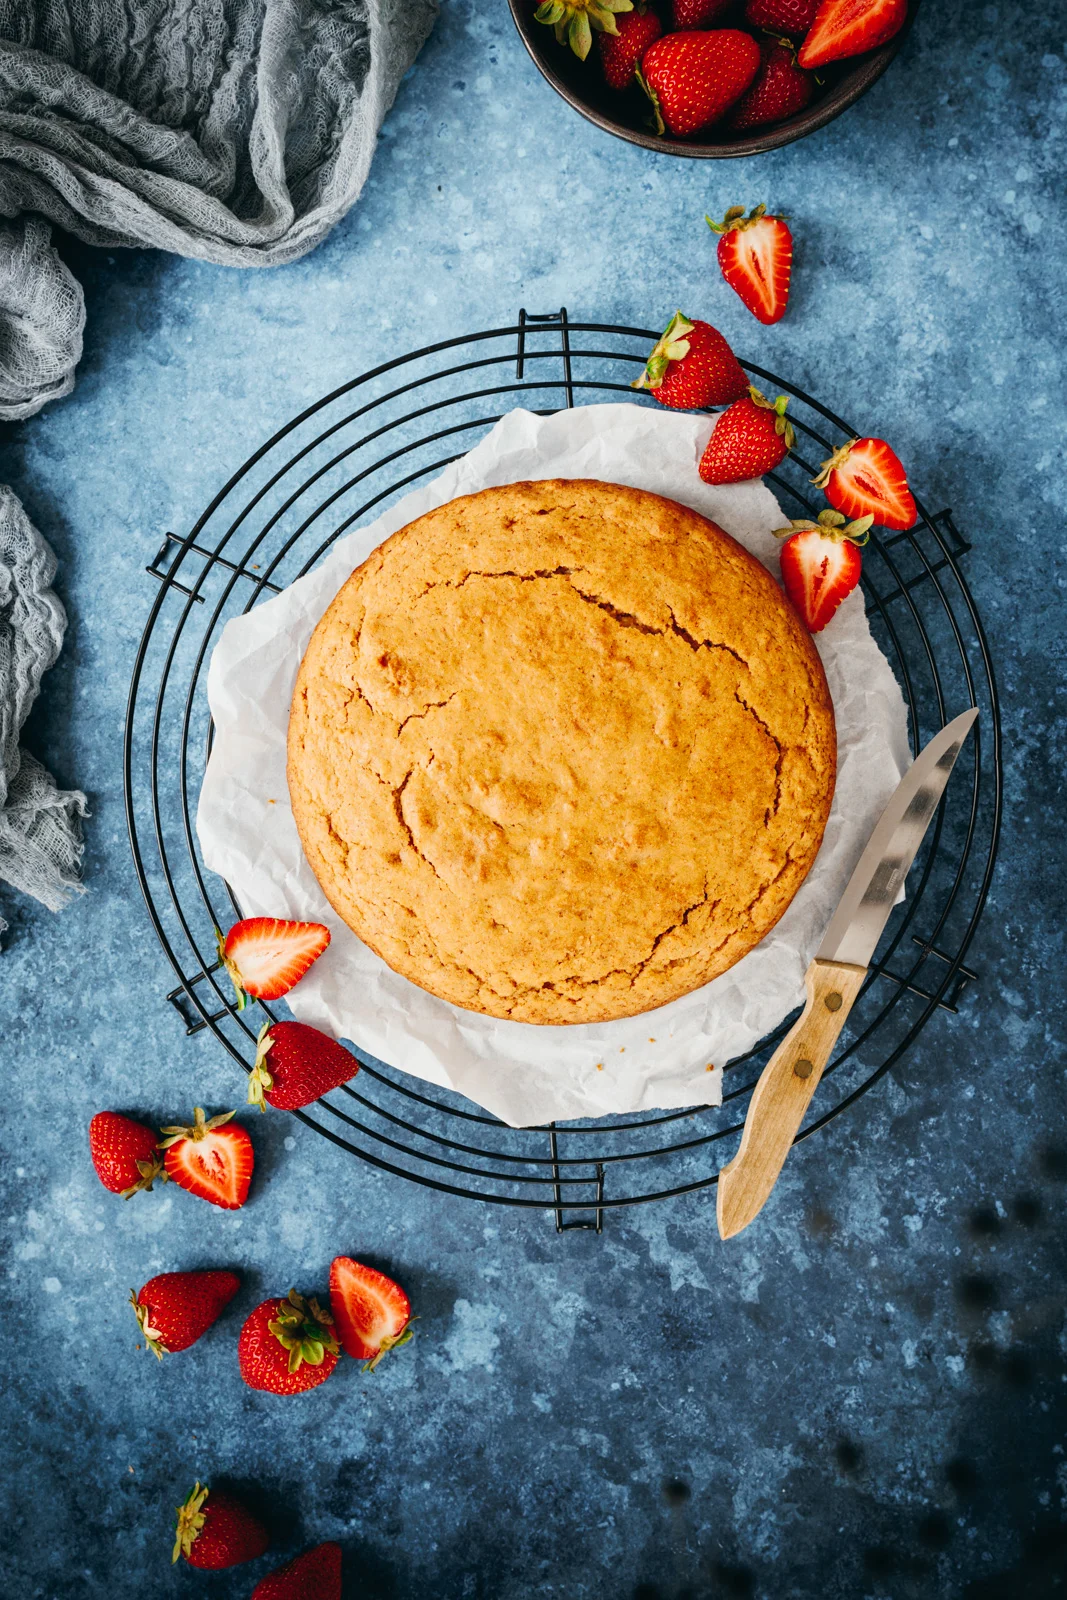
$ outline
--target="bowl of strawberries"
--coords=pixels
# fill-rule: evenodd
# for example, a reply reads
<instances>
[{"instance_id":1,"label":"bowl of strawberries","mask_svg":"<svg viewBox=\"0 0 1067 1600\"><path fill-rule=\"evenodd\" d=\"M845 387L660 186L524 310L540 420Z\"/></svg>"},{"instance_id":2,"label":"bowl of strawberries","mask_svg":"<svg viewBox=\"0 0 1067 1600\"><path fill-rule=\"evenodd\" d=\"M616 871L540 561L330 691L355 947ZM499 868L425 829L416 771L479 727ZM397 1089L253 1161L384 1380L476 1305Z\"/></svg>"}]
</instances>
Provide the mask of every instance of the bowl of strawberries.
<instances>
[{"instance_id":1,"label":"bowl of strawberries","mask_svg":"<svg viewBox=\"0 0 1067 1600\"><path fill-rule=\"evenodd\" d=\"M755 154L787 144L827 124L851 105L883 74L900 48L920 0L508 0L516 27L540 73L571 106L602 129L649 149L695 158L727 158Z\"/></svg>"}]
</instances>

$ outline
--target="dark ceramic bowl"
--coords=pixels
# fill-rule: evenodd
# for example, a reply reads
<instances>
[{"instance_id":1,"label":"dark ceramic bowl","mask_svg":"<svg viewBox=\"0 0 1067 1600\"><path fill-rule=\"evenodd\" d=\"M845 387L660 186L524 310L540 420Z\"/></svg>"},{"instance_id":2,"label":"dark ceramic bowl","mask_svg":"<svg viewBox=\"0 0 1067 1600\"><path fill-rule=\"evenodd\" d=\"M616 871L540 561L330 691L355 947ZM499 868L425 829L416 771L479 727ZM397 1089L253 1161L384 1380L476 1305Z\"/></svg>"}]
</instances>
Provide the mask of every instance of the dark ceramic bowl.
<instances>
[{"instance_id":1,"label":"dark ceramic bowl","mask_svg":"<svg viewBox=\"0 0 1067 1600\"><path fill-rule=\"evenodd\" d=\"M645 125L650 106L638 87L622 93L609 89L600 71L596 43L584 63L565 46L557 43L552 28L534 21L537 0L508 0L515 25L529 53L543 76L576 111L604 130L639 146L672 155L694 158L730 158L751 155L784 146L826 125L859 99L886 70L904 42L921 0L910 0L907 18L901 31L881 49L819 69L822 84L811 103L800 114L771 127L734 135L713 128L683 140L659 135ZM735 26L728 14L722 26Z\"/></svg>"}]
</instances>

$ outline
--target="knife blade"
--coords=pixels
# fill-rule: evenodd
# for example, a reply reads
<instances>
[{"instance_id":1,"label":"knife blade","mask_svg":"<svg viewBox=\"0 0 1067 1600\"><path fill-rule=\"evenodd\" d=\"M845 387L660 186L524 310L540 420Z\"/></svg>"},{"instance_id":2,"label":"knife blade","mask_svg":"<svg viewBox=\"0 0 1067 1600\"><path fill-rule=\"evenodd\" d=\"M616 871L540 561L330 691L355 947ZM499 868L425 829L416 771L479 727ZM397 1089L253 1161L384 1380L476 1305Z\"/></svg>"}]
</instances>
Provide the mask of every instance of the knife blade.
<instances>
[{"instance_id":1,"label":"knife blade","mask_svg":"<svg viewBox=\"0 0 1067 1600\"><path fill-rule=\"evenodd\" d=\"M719 1173L716 1216L722 1238L733 1237L754 1219L771 1193L839 1033L860 990L879 939L942 796L962 747L979 713L973 707L944 727L922 750L890 798L863 851L830 922L818 952L805 977L807 1001L801 1017L770 1058L752 1094L738 1153Z\"/></svg>"}]
</instances>

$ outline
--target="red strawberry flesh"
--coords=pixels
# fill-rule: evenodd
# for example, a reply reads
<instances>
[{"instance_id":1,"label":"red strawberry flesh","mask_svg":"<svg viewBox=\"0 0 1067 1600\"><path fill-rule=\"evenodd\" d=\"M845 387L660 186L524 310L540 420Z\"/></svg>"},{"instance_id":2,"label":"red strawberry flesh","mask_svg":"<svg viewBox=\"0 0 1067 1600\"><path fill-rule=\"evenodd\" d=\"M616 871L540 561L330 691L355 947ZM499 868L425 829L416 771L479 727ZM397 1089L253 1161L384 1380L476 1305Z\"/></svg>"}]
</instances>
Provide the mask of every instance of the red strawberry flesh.
<instances>
[{"instance_id":1,"label":"red strawberry flesh","mask_svg":"<svg viewBox=\"0 0 1067 1600\"><path fill-rule=\"evenodd\" d=\"M832 540L815 531L796 533L784 545L781 554L781 568L784 588L811 633L819 632L828 624L842 602L859 582L862 568L862 557L856 545L846 540Z\"/></svg>"},{"instance_id":2,"label":"red strawberry flesh","mask_svg":"<svg viewBox=\"0 0 1067 1600\"><path fill-rule=\"evenodd\" d=\"M851 520L870 514L879 525L892 529L905 530L915 525L917 510L902 463L886 441L872 437L854 441L831 458L815 482L823 488L831 505Z\"/></svg>"},{"instance_id":3,"label":"red strawberry flesh","mask_svg":"<svg viewBox=\"0 0 1067 1600\"><path fill-rule=\"evenodd\" d=\"M713 230L720 233L717 254L723 277L757 319L766 326L778 322L784 314L788 302L793 250L792 234L783 218L766 214L765 206L759 205L745 218L740 207L731 208L721 225L707 219Z\"/></svg>"},{"instance_id":4,"label":"red strawberry flesh","mask_svg":"<svg viewBox=\"0 0 1067 1600\"><path fill-rule=\"evenodd\" d=\"M258 917L243 920L231 928L220 948L220 953L242 1001L244 992L263 1001L277 999L289 992L328 946L331 935L323 924Z\"/></svg>"},{"instance_id":5,"label":"red strawberry flesh","mask_svg":"<svg viewBox=\"0 0 1067 1600\"><path fill-rule=\"evenodd\" d=\"M800 65L806 68L814 68L877 48L892 39L904 24L907 14L907 0L821 0L810 30L804 40L799 53Z\"/></svg>"},{"instance_id":6,"label":"red strawberry flesh","mask_svg":"<svg viewBox=\"0 0 1067 1600\"><path fill-rule=\"evenodd\" d=\"M163 1128L167 1177L185 1190L223 1209L238 1209L246 1202L254 1165L254 1155L250 1137L243 1127L230 1121L233 1112L205 1121L201 1108L194 1108L194 1123L187 1127Z\"/></svg>"},{"instance_id":7,"label":"red strawberry flesh","mask_svg":"<svg viewBox=\"0 0 1067 1600\"><path fill-rule=\"evenodd\" d=\"M369 1361L372 1367L384 1352L402 1342L411 1322L410 1300L401 1287L384 1274L353 1259L341 1256L332 1261L330 1278L331 1307L335 1318L337 1334L343 1349L354 1358Z\"/></svg>"}]
</instances>

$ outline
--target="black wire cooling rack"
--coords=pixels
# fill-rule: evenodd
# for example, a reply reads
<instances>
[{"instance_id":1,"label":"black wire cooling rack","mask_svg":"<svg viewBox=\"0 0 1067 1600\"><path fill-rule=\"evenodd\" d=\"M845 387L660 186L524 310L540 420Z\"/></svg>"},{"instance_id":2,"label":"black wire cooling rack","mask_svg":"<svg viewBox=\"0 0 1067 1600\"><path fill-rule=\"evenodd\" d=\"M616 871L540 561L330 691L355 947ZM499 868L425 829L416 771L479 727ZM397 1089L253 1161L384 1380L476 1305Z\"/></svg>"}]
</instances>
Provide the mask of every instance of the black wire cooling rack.
<instances>
[{"instance_id":1,"label":"black wire cooling rack","mask_svg":"<svg viewBox=\"0 0 1067 1600\"><path fill-rule=\"evenodd\" d=\"M238 1064L249 1071L261 1017L254 1007L239 1015L215 956L214 930L241 914L231 891L202 865L192 817L212 737L205 693L208 661L225 621L271 596L313 567L339 536L468 450L507 409L520 405L542 413L622 397L636 404L656 404L629 387L659 332L571 320L563 310L431 346L384 364L327 395L277 432L230 478L186 536L168 533L147 572L159 583L132 671L124 745L126 808L134 860L150 917L178 981L167 997L191 1035L210 1029ZM1001 810L1000 724L994 673L980 620L959 564L969 547L947 510L929 514L920 503L918 524L906 534L875 531L864 558L863 583L871 627L892 665L907 701L913 751L954 715L975 704L981 713L974 740L964 753L832 1062L826 1069L803 1140L854 1103L899 1059L937 1010L952 1014L975 973L964 964L987 894L995 859ZM557 1228L601 1228L605 1209L681 1195L712 1186L743 1125L750 1091L791 1018L725 1071L723 1107L599 1118L515 1131L461 1098L359 1052L363 1068L350 1084L295 1115L336 1144L376 1166L442 1192L554 1213ZM809 485L820 461L855 432L825 407L780 377L744 362L762 388L789 394L798 445L771 481L788 516L817 514Z\"/></svg>"}]
</instances>

